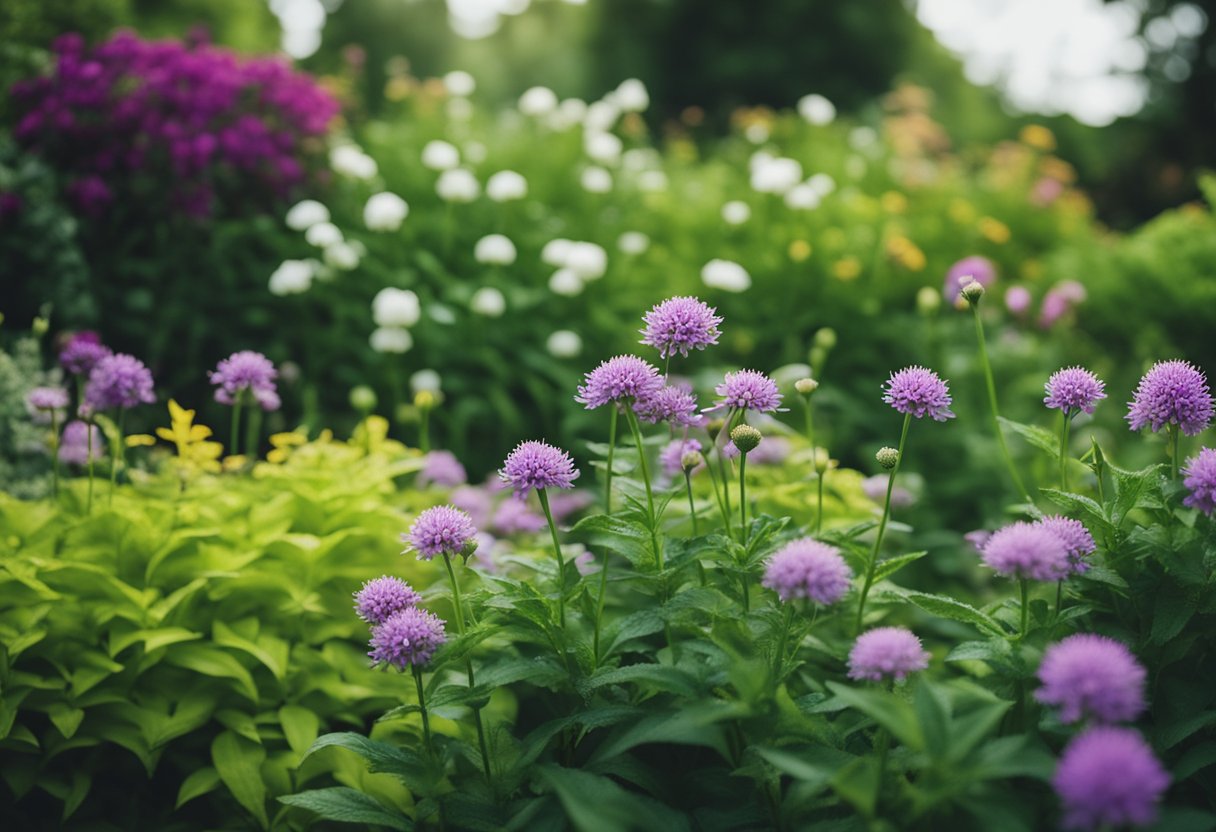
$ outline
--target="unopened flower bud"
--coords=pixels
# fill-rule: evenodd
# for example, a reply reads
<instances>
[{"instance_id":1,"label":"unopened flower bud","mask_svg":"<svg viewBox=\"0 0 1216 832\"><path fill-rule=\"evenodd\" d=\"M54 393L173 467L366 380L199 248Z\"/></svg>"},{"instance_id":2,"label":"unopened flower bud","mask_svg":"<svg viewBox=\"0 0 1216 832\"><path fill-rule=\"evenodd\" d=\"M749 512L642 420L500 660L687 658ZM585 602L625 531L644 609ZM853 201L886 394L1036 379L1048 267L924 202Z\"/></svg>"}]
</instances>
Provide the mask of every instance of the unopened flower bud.
<instances>
[{"instance_id":1,"label":"unopened flower bud","mask_svg":"<svg viewBox=\"0 0 1216 832\"><path fill-rule=\"evenodd\" d=\"M752 426L745 424L740 424L731 431L730 436L732 441L741 453L745 455L756 448L760 442L762 438L761 432Z\"/></svg>"},{"instance_id":2,"label":"unopened flower bud","mask_svg":"<svg viewBox=\"0 0 1216 832\"><path fill-rule=\"evenodd\" d=\"M459 552L465 563L475 554L479 544L475 536L467 540Z\"/></svg>"},{"instance_id":3,"label":"unopened flower bud","mask_svg":"<svg viewBox=\"0 0 1216 832\"><path fill-rule=\"evenodd\" d=\"M689 473L701 463L701 457L699 453L691 451L683 453L680 460L681 468L685 473Z\"/></svg>"},{"instance_id":4,"label":"unopened flower bud","mask_svg":"<svg viewBox=\"0 0 1216 832\"><path fill-rule=\"evenodd\" d=\"M934 288L925 286L918 291L916 298L916 305L919 312L923 315L930 315L938 311L942 301L940 293Z\"/></svg>"},{"instance_id":5,"label":"unopened flower bud","mask_svg":"<svg viewBox=\"0 0 1216 832\"><path fill-rule=\"evenodd\" d=\"M32 323L32 332L36 337L40 337L46 334L49 329L49 320L45 317L40 316L35 318Z\"/></svg>"},{"instance_id":6,"label":"unopened flower bud","mask_svg":"<svg viewBox=\"0 0 1216 832\"><path fill-rule=\"evenodd\" d=\"M819 386L818 382L812 378L800 378L795 383L795 390L800 394L808 397L816 391Z\"/></svg>"},{"instance_id":7,"label":"unopened flower bud","mask_svg":"<svg viewBox=\"0 0 1216 832\"><path fill-rule=\"evenodd\" d=\"M884 469L891 470L898 464L900 456L896 449L889 447L884 447L877 451L875 458Z\"/></svg>"},{"instance_id":8,"label":"unopened flower bud","mask_svg":"<svg viewBox=\"0 0 1216 832\"><path fill-rule=\"evenodd\" d=\"M983 285L977 281L972 280L961 287L960 295L973 306L977 305L985 292Z\"/></svg>"},{"instance_id":9,"label":"unopened flower bud","mask_svg":"<svg viewBox=\"0 0 1216 832\"><path fill-rule=\"evenodd\" d=\"M351 389L349 396L350 403L353 408L362 413L368 413L375 409L378 403L378 399L374 390L370 387L366 385L359 385Z\"/></svg>"},{"instance_id":10,"label":"unopened flower bud","mask_svg":"<svg viewBox=\"0 0 1216 832\"><path fill-rule=\"evenodd\" d=\"M433 408L439 404L441 394L428 390L419 390L414 397L414 405L421 410L428 410Z\"/></svg>"},{"instance_id":11,"label":"unopened flower bud","mask_svg":"<svg viewBox=\"0 0 1216 832\"><path fill-rule=\"evenodd\" d=\"M826 327L818 330L814 337L814 345L824 350L831 350L837 345L837 332L832 328Z\"/></svg>"},{"instance_id":12,"label":"unopened flower bud","mask_svg":"<svg viewBox=\"0 0 1216 832\"><path fill-rule=\"evenodd\" d=\"M709 421L705 426L708 435L711 442L715 442L719 434L725 426L725 419L718 418Z\"/></svg>"},{"instance_id":13,"label":"unopened flower bud","mask_svg":"<svg viewBox=\"0 0 1216 832\"><path fill-rule=\"evenodd\" d=\"M830 455L825 448L814 448L814 467L817 473L822 476L829 468L833 467Z\"/></svg>"}]
</instances>

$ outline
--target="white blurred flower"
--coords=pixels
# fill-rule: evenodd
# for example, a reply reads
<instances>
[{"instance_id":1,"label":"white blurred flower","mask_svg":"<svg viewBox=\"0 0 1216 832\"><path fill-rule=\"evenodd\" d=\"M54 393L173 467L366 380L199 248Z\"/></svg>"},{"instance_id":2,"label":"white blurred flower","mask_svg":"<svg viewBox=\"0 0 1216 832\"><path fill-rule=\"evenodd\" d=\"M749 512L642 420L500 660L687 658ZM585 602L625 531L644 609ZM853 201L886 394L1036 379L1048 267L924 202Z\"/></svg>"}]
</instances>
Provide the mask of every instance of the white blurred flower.
<instances>
[{"instance_id":1,"label":"white blurred flower","mask_svg":"<svg viewBox=\"0 0 1216 832\"><path fill-rule=\"evenodd\" d=\"M730 261L719 259L713 259L704 266L701 273L702 279L706 286L732 292L743 292L751 286L751 279L748 273L740 264Z\"/></svg>"},{"instance_id":2,"label":"white blurred flower","mask_svg":"<svg viewBox=\"0 0 1216 832\"><path fill-rule=\"evenodd\" d=\"M642 81L638 79L626 79L615 89L614 100L623 112L642 112L648 108L650 101L647 89Z\"/></svg>"},{"instance_id":3,"label":"white blurred flower","mask_svg":"<svg viewBox=\"0 0 1216 832\"><path fill-rule=\"evenodd\" d=\"M566 257L565 266L569 268L584 280L593 280L602 277L606 271L608 262L606 250L595 243L585 242L576 242L571 245Z\"/></svg>"},{"instance_id":4,"label":"white blurred flower","mask_svg":"<svg viewBox=\"0 0 1216 832\"><path fill-rule=\"evenodd\" d=\"M482 287L473 294L470 300L470 309L476 313L488 317L500 317L506 310L506 300L501 291L493 287Z\"/></svg>"},{"instance_id":5,"label":"white blurred flower","mask_svg":"<svg viewBox=\"0 0 1216 832\"><path fill-rule=\"evenodd\" d=\"M587 104L580 99L573 98L563 100L555 111L551 113L548 119L548 123L551 128L558 131L567 130L581 123L586 116Z\"/></svg>"},{"instance_id":6,"label":"white blurred flower","mask_svg":"<svg viewBox=\"0 0 1216 832\"><path fill-rule=\"evenodd\" d=\"M443 75L443 83L448 93L453 96L462 97L469 97L476 90L476 83L472 75L462 70L455 70Z\"/></svg>"},{"instance_id":7,"label":"white blurred flower","mask_svg":"<svg viewBox=\"0 0 1216 832\"><path fill-rule=\"evenodd\" d=\"M727 202L722 206L721 213L722 219L728 224L737 226L747 222L750 218L751 214L751 210L749 205L742 201L735 200Z\"/></svg>"},{"instance_id":8,"label":"white blurred flower","mask_svg":"<svg viewBox=\"0 0 1216 832\"><path fill-rule=\"evenodd\" d=\"M474 201L479 194L480 186L473 174L467 170L460 167L442 172L436 184L436 191L440 198L448 202L465 203Z\"/></svg>"},{"instance_id":9,"label":"white blurred flower","mask_svg":"<svg viewBox=\"0 0 1216 832\"><path fill-rule=\"evenodd\" d=\"M276 296L282 296L304 293L310 288L315 272L315 262L303 260L284 260L270 276L269 285L269 291Z\"/></svg>"},{"instance_id":10,"label":"white blurred flower","mask_svg":"<svg viewBox=\"0 0 1216 832\"><path fill-rule=\"evenodd\" d=\"M661 170L648 170L640 173L637 180L637 184L639 189L645 192L651 193L667 191L668 186L668 180L666 174Z\"/></svg>"},{"instance_id":11,"label":"white blurred flower","mask_svg":"<svg viewBox=\"0 0 1216 832\"><path fill-rule=\"evenodd\" d=\"M556 95L551 89L541 86L536 86L525 91L521 96L518 103L519 110L525 115L536 117L541 117L553 112L558 107L558 100Z\"/></svg>"},{"instance_id":12,"label":"white blurred flower","mask_svg":"<svg viewBox=\"0 0 1216 832\"><path fill-rule=\"evenodd\" d=\"M378 168L376 162L359 148L351 143L333 147L330 152L330 164L335 171L343 175L362 180L370 179L376 175Z\"/></svg>"},{"instance_id":13,"label":"white blurred flower","mask_svg":"<svg viewBox=\"0 0 1216 832\"><path fill-rule=\"evenodd\" d=\"M619 250L628 255L639 255L643 253L648 249L650 242L649 237L641 231L628 231L621 234L618 240L618 246Z\"/></svg>"},{"instance_id":14,"label":"white blurred flower","mask_svg":"<svg viewBox=\"0 0 1216 832\"><path fill-rule=\"evenodd\" d=\"M620 116L620 109L610 101L600 100L589 105L583 119L584 128L589 131L605 132L610 130L616 123Z\"/></svg>"},{"instance_id":15,"label":"white blurred flower","mask_svg":"<svg viewBox=\"0 0 1216 832\"><path fill-rule=\"evenodd\" d=\"M432 303L427 307L427 312L431 319L438 323L445 325L453 325L456 321L456 316L453 310L446 306L438 303Z\"/></svg>"},{"instance_id":16,"label":"white blurred flower","mask_svg":"<svg viewBox=\"0 0 1216 832\"><path fill-rule=\"evenodd\" d=\"M578 334L570 330L559 330L550 334L546 342L546 349L553 356L559 358L572 358L578 356L582 349L582 340Z\"/></svg>"},{"instance_id":17,"label":"white blurred flower","mask_svg":"<svg viewBox=\"0 0 1216 832\"><path fill-rule=\"evenodd\" d=\"M820 197L816 190L807 183L803 183L792 188L784 195L784 201L787 207L796 210L811 210L817 208L820 203Z\"/></svg>"},{"instance_id":18,"label":"white blurred flower","mask_svg":"<svg viewBox=\"0 0 1216 832\"><path fill-rule=\"evenodd\" d=\"M441 375L436 371L432 369L422 369L412 374L409 383L411 392L415 394L422 392L439 393L442 387Z\"/></svg>"},{"instance_id":19,"label":"white blurred flower","mask_svg":"<svg viewBox=\"0 0 1216 832\"><path fill-rule=\"evenodd\" d=\"M378 292L372 302L373 319L377 326L402 328L414 326L420 320L421 310L419 299L413 291L391 287L387 287Z\"/></svg>"},{"instance_id":20,"label":"white blurred flower","mask_svg":"<svg viewBox=\"0 0 1216 832\"><path fill-rule=\"evenodd\" d=\"M583 170L580 178L580 182L583 189L591 193L606 193L612 191L613 181L610 172L602 167L590 166Z\"/></svg>"},{"instance_id":21,"label":"white blurred flower","mask_svg":"<svg viewBox=\"0 0 1216 832\"><path fill-rule=\"evenodd\" d=\"M756 165L751 174L751 185L754 190L761 193L783 194L799 183L802 178L802 167L796 160L787 158L775 158Z\"/></svg>"},{"instance_id":22,"label":"white blurred flower","mask_svg":"<svg viewBox=\"0 0 1216 832\"><path fill-rule=\"evenodd\" d=\"M290 229L298 231L305 231L314 225L330 221L330 212L325 205L315 200L307 199L294 205L287 213L285 219L286 224Z\"/></svg>"},{"instance_id":23,"label":"white blurred flower","mask_svg":"<svg viewBox=\"0 0 1216 832\"><path fill-rule=\"evenodd\" d=\"M511 170L503 170L491 175L486 183L486 195L492 200L498 202L504 202L522 199L527 195L527 180L520 174Z\"/></svg>"},{"instance_id":24,"label":"white blurred flower","mask_svg":"<svg viewBox=\"0 0 1216 832\"><path fill-rule=\"evenodd\" d=\"M875 145L878 141L878 134L873 128L866 126L861 126L853 129L849 134L849 145L855 149L860 150L869 148Z\"/></svg>"},{"instance_id":25,"label":"white blurred flower","mask_svg":"<svg viewBox=\"0 0 1216 832\"><path fill-rule=\"evenodd\" d=\"M375 352L399 354L404 353L411 349L413 345L413 338L406 329L381 327L372 332L369 339L370 346Z\"/></svg>"},{"instance_id":26,"label":"white blurred flower","mask_svg":"<svg viewBox=\"0 0 1216 832\"><path fill-rule=\"evenodd\" d=\"M821 172L813 175L807 180L806 185L810 187L821 198L826 196L834 191L836 187L836 183L833 177L826 173Z\"/></svg>"},{"instance_id":27,"label":"white blurred flower","mask_svg":"<svg viewBox=\"0 0 1216 832\"><path fill-rule=\"evenodd\" d=\"M555 294L568 297L576 296L582 292L585 287L582 278L570 268L560 268L552 275L549 281L549 289Z\"/></svg>"},{"instance_id":28,"label":"white blurred flower","mask_svg":"<svg viewBox=\"0 0 1216 832\"><path fill-rule=\"evenodd\" d=\"M809 94L800 99L797 104L798 111L802 118L810 124L819 126L829 124L835 119L836 109L832 102L820 94Z\"/></svg>"},{"instance_id":29,"label":"white blurred flower","mask_svg":"<svg viewBox=\"0 0 1216 832\"><path fill-rule=\"evenodd\" d=\"M749 173L753 173L759 168L771 162L777 158L773 154L766 150L758 150L749 157L748 164Z\"/></svg>"},{"instance_id":30,"label":"white blurred flower","mask_svg":"<svg viewBox=\"0 0 1216 832\"><path fill-rule=\"evenodd\" d=\"M661 157L655 149L650 147L632 148L624 152L622 156L622 165L624 169L633 172L656 168L661 165Z\"/></svg>"},{"instance_id":31,"label":"white blurred flower","mask_svg":"<svg viewBox=\"0 0 1216 832\"><path fill-rule=\"evenodd\" d=\"M603 164L615 164L620 160L623 149L623 143L617 136L611 133L599 132L587 132L584 137L584 149L587 155L592 159Z\"/></svg>"},{"instance_id":32,"label":"white blurred flower","mask_svg":"<svg viewBox=\"0 0 1216 832\"><path fill-rule=\"evenodd\" d=\"M311 245L324 248L340 243L344 239L341 230L331 222L319 222L309 227L305 233L305 241Z\"/></svg>"},{"instance_id":33,"label":"white blurred flower","mask_svg":"<svg viewBox=\"0 0 1216 832\"><path fill-rule=\"evenodd\" d=\"M332 268L347 271L355 269L360 261L360 250L348 242L339 242L328 246L324 249L323 256L324 262Z\"/></svg>"},{"instance_id":34,"label":"white blurred flower","mask_svg":"<svg viewBox=\"0 0 1216 832\"><path fill-rule=\"evenodd\" d=\"M458 149L450 143L442 140L431 140L423 148L421 155L422 164L427 168L438 171L446 171L457 167L460 163L460 155Z\"/></svg>"},{"instance_id":35,"label":"white blurred flower","mask_svg":"<svg viewBox=\"0 0 1216 832\"><path fill-rule=\"evenodd\" d=\"M556 238L545 244L541 252L540 258L542 262L555 267L565 266L572 249L575 244L570 240L562 238Z\"/></svg>"},{"instance_id":36,"label":"white blurred flower","mask_svg":"<svg viewBox=\"0 0 1216 832\"><path fill-rule=\"evenodd\" d=\"M381 192L371 196L365 205L363 214L365 223L369 230L378 231L395 231L399 229L409 212L409 207L405 200L396 194L389 192Z\"/></svg>"},{"instance_id":37,"label":"white blurred flower","mask_svg":"<svg viewBox=\"0 0 1216 832\"><path fill-rule=\"evenodd\" d=\"M493 265L509 265L515 262L517 256L516 247L509 238L501 234L490 234L478 240L474 249L474 256L478 263Z\"/></svg>"},{"instance_id":38,"label":"white blurred flower","mask_svg":"<svg viewBox=\"0 0 1216 832\"><path fill-rule=\"evenodd\" d=\"M758 145L766 142L770 138L771 132L770 128L767 124L759 122L753 122L744 128L744 136L750 143Z\"/></svg>"}]
</instances>

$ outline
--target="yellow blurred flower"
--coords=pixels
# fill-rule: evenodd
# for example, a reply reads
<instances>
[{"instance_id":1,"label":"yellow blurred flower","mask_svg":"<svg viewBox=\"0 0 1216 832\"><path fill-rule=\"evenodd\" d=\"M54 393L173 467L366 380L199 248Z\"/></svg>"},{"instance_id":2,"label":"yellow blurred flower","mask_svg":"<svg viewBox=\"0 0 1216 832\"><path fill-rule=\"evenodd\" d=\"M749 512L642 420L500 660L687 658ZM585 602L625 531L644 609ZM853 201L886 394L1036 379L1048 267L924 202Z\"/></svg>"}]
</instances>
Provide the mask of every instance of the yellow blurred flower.
<instances>
[{"instance_id":1,"label":"yellow blurred flower","mask_svg":"<svg viewBox=\"0 0 1216 832\"><path fill-rule=\"evenodd\" d=\"M959 224L965 225L969 225L975 221L976 215L976 208L968 201L960 197L956 197L950 201L948 208L948 214L951 220Z\"/></svg>"},{"instance_id":2,"label":"yellow blurred flower","mask_svg":"<svg viewBox=\"0 0 1216 832\"><path fill-rule=\"evenodd\" d=\"M902 214L907 210L908 202L905 195L896 191L886 191L881 198L881 204L884 211L890 214Z\"/></svg>"},{"instance_id":3,"label":"yellow blurred flower","mask_svg":"<svg viewBox=\"0 0 1216 832\"><path fill-rule=\"evenodd\" d=\"M1056 141L1051 130L1043 125L1033 124L1023 127L1019 134L1020 141L1028 146L1041 151L1049 152L1055 149Z\"/></svg>"},{"instance_id":4,"label":"yellow blurred flower","mask_svg":"<svg viewBox=\"0 0 1216 832\"><path fill-rule=\"evenodd\" d=\"M909 239L901 235L897 235L887 239L885 247L887 256L903 267L911 271L920 271L926 266L926 258L923 252Z\"/></svg>"},{"instance_id":5,"label":"yellow blurred flower","mask_svg":"<svg viewBox=\"0 0 1216 832\"><path fill-rule=\"evenodd\" d=\"M805 240L799 239L791 242L788 248L788 254L791 260L795 262L804 262L809 258L812 252L812 246Z\"/></svg>"},{"instance_id":6,"label":"yellow blurred flower","mask_svg":"<svg viewBox=\"0 0 1216 832\"><path fill-rule=\"evenodd\" d=\"M1039 161L1039 171L1044 176L1065 184L1073 184L1076 180L1076 172L1072 165L1065 161L1056 157L1045 157Z\"/></svg>"},{"instance_id":7,"label":"yellow blurred flower","mask_svg":"<svg viewBox=\"0 0 1216 832\"><path fill-rule=\"evenodd\" d=\"M125 443L128 448L152 446L156 444L156 437L146 434L133 434L127 435L124 439Z\"/></svg>"},{"instance_id":8,"label":"yellow blurred flower","mask_svg":"<svg viewBox=\"0 0 1216 832\"><path fill-rule=\"evenodd\" d=\"M282 464L290 456L292 449L307 444L307 434L301 427L294 431L277 433L270 436L269 440L272 448L267 454L267 461L276 464Z\"/></svg>"},{"instance_id":9,"label":"yellow blurred flower","mask_svg":"<svg viewBox=\"0 0 1216 832\"><path fill-rule=\"evenodd\" d=\"M386 82L385 89L385 99L396 102L401 101L410 96L414 86L412 80L406 77L393 77Z\"/></svg>"},{"instance_id":10,"label":"yellow blurred flower","mask_svg":"<svg viewBox=\"0 0 1216 832\"><path fill-rule=\"evenodd\" d=\"M245 455L230 455L223 458L222 463L222 469L227 472L238 471L245 467L249 457Z\"/></svg>"},{"instance_id":11,"label":"yellow blurred flower","mask_svg":"<svg viewBox=\"0 0 1216 832\"><path fill-rule=\"evenodd\" d=\"M1008 226L1002 222L991 217L985 217L980 219L978 226L981 235L990 241L997 244L1003 244L1008 242L1011 236L1011 232Z\"/></svg>"},{"instance_id":12,"label":"yellow blurred flower","mask_svg":"<svg viewBox=\"0 0 1216 832\"><path fill-rule=\"evenodd\" d=\"M851 256L847 256L835 262L832 267L832 274L838 279L844 281L849 281L857 278L860 274L862 269L861 262L855 257Z\"/></svg>"}]
</instances>

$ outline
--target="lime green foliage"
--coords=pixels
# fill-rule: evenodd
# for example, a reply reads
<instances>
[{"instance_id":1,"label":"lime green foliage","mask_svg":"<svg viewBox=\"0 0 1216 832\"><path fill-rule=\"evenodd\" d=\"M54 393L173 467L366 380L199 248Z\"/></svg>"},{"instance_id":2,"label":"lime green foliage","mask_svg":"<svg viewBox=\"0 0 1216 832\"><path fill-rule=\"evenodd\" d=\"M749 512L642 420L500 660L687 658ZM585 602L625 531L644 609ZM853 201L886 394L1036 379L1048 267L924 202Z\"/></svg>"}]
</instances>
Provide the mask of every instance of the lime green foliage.
<instances>
[{"instance_id":1,"label":"lime green foliage","mask_svg":"<svg viewBox=\"0 0 1216 832\"><path fill-rule=\"evenodd\" d=\"M26 396L32 388L59 383L59 371L44 372L39 340L27 334L23 334L13 341L9 350L0 349L0 490L15 497L26 498L47 496L51 488L51 463L48 448L52 433L49 425L35 424L26 405Z\"/></svg>"}]
</instances>

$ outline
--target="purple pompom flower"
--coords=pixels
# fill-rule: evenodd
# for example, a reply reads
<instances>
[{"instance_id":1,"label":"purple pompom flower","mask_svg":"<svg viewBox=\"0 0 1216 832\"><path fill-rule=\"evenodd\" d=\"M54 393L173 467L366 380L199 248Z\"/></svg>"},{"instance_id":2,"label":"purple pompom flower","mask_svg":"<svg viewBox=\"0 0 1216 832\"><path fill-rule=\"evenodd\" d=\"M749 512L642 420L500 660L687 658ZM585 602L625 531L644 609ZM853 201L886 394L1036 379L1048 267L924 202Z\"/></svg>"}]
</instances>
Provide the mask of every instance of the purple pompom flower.
<instances>
[{"instance_id":1,"label":"purple pompom flower","mask_svg":"<svg viewBox=\"0 0 1216 832\"><path fill-rule=\"evenodd\" d=\"M850 652L848 677L855 680L882 681L886 679L902 680L911 673L927 668L930 654L924 650L920 641L913 633L903 627L880 627L868 631L857 638Z\"/></svg>"},{"instance_id":2,"label":"purple pompom flower","mask_svg":"<svg viewBox=\"0 0 1216 832\"><path fill-rule=\"evenodd\" d=\"M495 532L501 535L510 535L524 533L534 533L546 528L546 518L541 514L531 509L524 500L504 500L498 506L494 513L490 524Z\"/></svg>"},{"instance_id":3,"label":"purple pompom flower","mask_svg":"<svg viewBox=\"0 0 1216 832\"><path fill-rule=\"evenodd\" d=\"M412 550L417 551L417 560L430 560L439 555L448 556L464 555L468 546L474 541L476 530L468 514L451 506L447 505L429 508L418 515L408 532L401 536L401 541L410 544L403 554Z\"/></svg>"},{"instance_id":4,"label":"purple pompom flower","mask_svg":"<svg viewBox=\"0 0 1216 832\"><path fill-rule=\"evenodd\" d=\"M799 598L805 598L823 605L830 605L839 601L847 592L852 574L837 548L809 538L803 538L792 541L773 554L767 563L762 585L775 591L780 599L787 602Z\"/></svg>"},{"instance_id":5,"label":"purple pompom flower","mask_svg":"<svg viewBox=\"0 0 1216 832\"><path fill-rule=\"evenodd\" d=\"M1108 637L1092 634L1075 634L1046 649L1037 674L1043 685L1035 695L1039 702L1058 707L1060 722L1071 723L1087 718L1100 723L1115 723L1135 720L1145 709L1144 693L1146 672L1125 645Z\"/></svg>"},{"instance_id":6,"label":"purple pompom flower","mask_svg":"<svg viewBox=\"0 0 1216 832\"><path fill-rule=\"evenodd\" d=\"M1166 425L1178 425L1187 436L1197 435L1207 428L1213 416L1213 401L1204 373L1186 361L1173 360L1156 363L1141 379L1126 417L1132 430L1137 431L1148 425L1154 433Z\"/></svg>"},{"instance_id":7,"label":"purple pompom flower","mask_svg":"<svg viewBox=\"0 0 1216 832\"><path fill-rule=\"evenodd\" d=\"M281 405L275 382L277 372L272 362L264 354L244 349L219 362L215 371L209 374L211 383L216 386L215 400L226 405L233 405L240 401L243 393L247 392L264 411L276 411Z\"/></svg>"},{"instance_id":8,"label":"purple pompom flower","mask_svg":"<svg viewBox=\"0 0 1216 832\"><path fill-rule=\"evenodd\" d=\"M428 663L436 651L446 640L444 622L435 615L414 605L395 613L372 629L369 656L374 664L387 664L403 669L409 666L422 666Z\"/></svg>"},{"instance_id":9,"label":"purple pompom flower","mask_svg":"<svg viewBox=\"0 0 1216 832\"><path fill-rule=\"evenodd\" d=\"M1104 383L1091 372L1080 367L1068 367L1060 370L1053 374L1046 383L1044 403L1047 407L1063 411L1065 415L1070 417L1080 411L1093 415L1096 402L1106 397L1104 390Z\"/></svg>"},{"instance_id":10,"label":"purple pompom flower","mask_svg":"<svg viewBox=\"0 0 1216 832\"><path fill-rule=\"evenodd\" d=\"M35 422L41 424L51 423L53 413L58 419L69 404L69 394L60 387L37 387L32 389L27 393L25 402L27 410Z\"/></svg>"},{"instance_id":11,"label":"purple pompom flower","mask_svg":"<svg viewBox=\"0 0 1216 832\"><path fill-rule=\"evenodd\" d=\"M944 421L956 415L949 409L952 401L946 382L939 378L935 372L920 366L910 366L892 374L886 383L883 400L899 412L919 419L927 415L937 421Z\"/></svg>"},{"instance_id":12,"label":"purple pompom flower","mask_svg":"<svg viewBox=\"0 0 1216 832\"><path fill-rule=\"evenodd\" d=\"M962 287L973 280L979 283L987 289L991 286L996 279L995 267L990 259L980 256L972 256L963 259L952 265L947 273L943 289L943 295L946 301L952 304L959 303Z\"/></svg>"},{"instance_id":13,"label":"purple pompom flower","mask_svg":"<svg viewBox=\"0 0 1216 832\"><path fill-rule=\"evenodd\" d=\"M694 426L700 421L701 417L698 411L696 398L690 390L669 384L647 398L639 401L635 404L634 409L640 419L647 423L667 422L674 426L685 427Z\"/></svg>"},{"instance_id":14,"label":"purple pompom flower","mask_svg":"<svg viewBox=\"0 0 1216 832\"><path fill-rule=\"evenodd\" d=\"M755 370L746 369L724 375L724 381L715 388L715 392L721 397L712 409L719 409L723 408L762 412L773 412L781 409L782 396L775 382L766 375Z\"/></svg>"},{"instance_id":15,"label":"purple pompom flower","mask_svg":"<svg viewBox=\"0 0 1216 832\"><path fill-rule=\"evenodd\" d=\"M89 463L90 433L92 456L93 460L102 459L105 454L105 442L103 434L98 427L79 420L75 420L65 424L59 444L58 457L61 463L83 466Z\"/></svg>"},{"instance_id":16,"label":"purple pompom flower","mask_svg":"<svg viewBox=\"0 0 1216 832\"><path fill-rule=\"evenodd\" d=\"M371 625L381 624L392 615L405 609L417 606L422 597L406 582L396 577L383 576L364 583L362 589L354 594L356 612L359 618Z\"/></svg>"},{"instance_id":17,"label":"purple pompom flower","mask_svg":"<svg viewBox=\"0 0 1216 832\"><path fill-rule=\"evenodd\" d=\"M1137 730L1099 725L1074 738L1065 748L1051 783L1063 804L1063 828L1090 832L1127 826L1148 826L1156 819L1158 801L1170 782L1169 776Z\"/></svg>"},{"instance_id":18,"label":"purple pompom flower","mask_svg":"<svg viewBox=\"0 0 1216 832\"><path fill-rule=\"evenodd\" d=\"M1070 573L1079 574L1089 570L1089 564L1085 558L1096 550L1096 544L1092 535L1084 524L1077 520L1057 515L1043 517L1034 524L1053 533L1064 543L1069 562Z\"/></svg>"},{"instance_id":19,"label":"purple pompom flower","mask_svg":"<svg viewBox=\"0 0 1216 832\"><path fill-rule=\"evenodd\" d=\"M1055 581L1066 577L1072 568L1065 542L1054 532L1042 526L1021 522L1017 522L996 531L985 545L982 554L983 561L996 572L1006 577L1044 581Z\"/></svg>"},{"instance_id":20,"label":"purple pompom flower","mask_svg":"<svg viewBox=\"0 0 1216 832\"><path fill-rule=\"evenodd\" d=\"M1189 459L1183 471L1185 477L1184 484L1190 492L1183 502L1186 506L1198 509L1209 515L1216 511L1216 450L1204 446L1197 455Z\"/></svg>"},{"instance_id":21,"label":"purple pompom flower","mask_svg":"<svg viewBox=\"0 0 1216 832\"><path fill-rule=\"evenodd\" d=\"M128 354L112 354L101 359L91 371L85 393L86 403L94 412L113 408L126 409L142 404L155 402L152 374L142 362Z\"/></svg>"},{"instance_id":22,"label":"purple pompom flower","mask_svg":"<svg viewBox=\"0 0 1216 832\"><path fill-rule=\"evenodd\" d=\"M100 343L98 333L87 331L82 331L73 335L60 351L59 358L60 366L70 373L86 377L90 374L93 368L101 359L111 355L111 350Z\"/></svg>"},{"instance_id":23,"label":"purple pompom flower","mask_svg":"<svg viewBox=\"0 0 1216 832\"><path fill-rule=\"evenodd\" d=\"M449 488L464 485L467 481L467 474L465 469L454 454L448 451L437 450L428 452L424 460L424 466L415 479L418 486L423 487L433 485Z\"/></svg>"},{"instance_id":24,"label":"purple pompom flower","mask_svg":"<svg viewBox=\"0 0 1216 832\"><path fill-rule=\"evenodd\" d=\"M644 336L640 343L658 348L663 359L677 352L686 357L691 349L703 350L706 346L717 344L720 333L717 326L724 320L715 314L717 310L692 296L677 296L669 299L653 307L643 318L646 327L641 331Z\"/></svg>"},{"instance_id":25,"label":"purple pompom flower","mask_svg":"<svg viewBox=\"0 0 1216 832\"><path fill-rule=\"evenodd\" d=\"M508 455L499 474L500 478L514 489L517 496L523 498L531 489L562 488L573 488L573 482L580 474L567 453L545 442L532 440L522 442Z\"/></svg>"},{"instance_id":26,"label":"purple pompom flower","mask_svg":"<svg viewBox=\"0 0 1216 832\"><path fill-rule=\"evenodd\" d=\"M641 358L631 355L620 355L605 361L585 376L585 384L579 387L575 400L585 405L586 409L594 409L610 402L618 402L626 399L636 403L645 401L663 388L663 380L656 368Z\"/></svg>"},{"instance_id":27,"label":"purple pompom flower","mask_svg":"<svg viewBox=\"0 0 1216 832\"><path fill-rule=\"evenodd\" d=\"M673 478L683 475L683 459L686 454L700 454L702 446L698 440L692 439L676 439L667 444L659 455L659 462L664 473L668 476ZM704 463L700 463L692 470L693 474L704 467Z\"/></svg>"}]
</instances>

